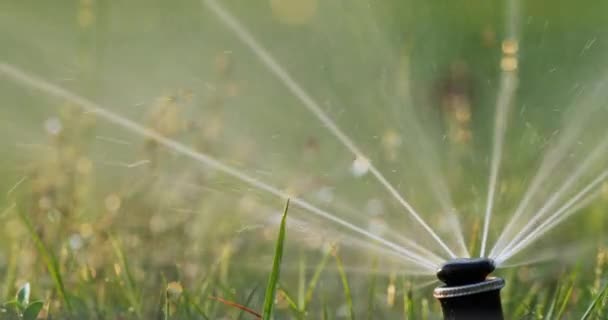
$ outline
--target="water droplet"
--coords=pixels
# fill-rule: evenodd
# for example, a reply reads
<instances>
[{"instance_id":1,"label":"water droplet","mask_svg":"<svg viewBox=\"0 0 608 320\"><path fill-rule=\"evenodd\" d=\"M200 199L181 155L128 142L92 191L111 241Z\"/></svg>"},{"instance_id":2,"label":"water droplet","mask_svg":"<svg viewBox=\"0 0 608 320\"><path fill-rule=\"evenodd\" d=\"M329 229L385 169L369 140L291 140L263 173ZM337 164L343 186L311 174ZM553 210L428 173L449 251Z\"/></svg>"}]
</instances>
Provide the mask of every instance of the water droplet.
<instances>
[{"instance_id":1,"label":"water droplet","mask_svg":"<svg viewBox=\"0 0 608 320\"><path fill-rule=\"evenodd\" d=\"M353 162L351 167L351 171L354 176L359 177L364 175L369 171L370 167L370 161L365 158L361 156L357 156L355 160Z\"/></svg>"},{"instance_id":2,"label":"water droplet","mask_svg":"<svg viewBox=\"0 0 608 320\"><path fill-rule=\"evenodd\" d=\"M52 117L45 120L44 125L45 130L50 134L54 135L58 135L62 130L62 125L61 120L55 117Z\"/></svg>"},{"instance_id":3,"label":"water droplet","mask_svg":"<svg viewBox=\"0 0 608 320\"><path fill-rule=\"evenodd\" d=\"M74 234L69 237L69 245L72 250L78 250L82 247L83 243L81 236L78 234Z\"/></svg>"}]
</instances>

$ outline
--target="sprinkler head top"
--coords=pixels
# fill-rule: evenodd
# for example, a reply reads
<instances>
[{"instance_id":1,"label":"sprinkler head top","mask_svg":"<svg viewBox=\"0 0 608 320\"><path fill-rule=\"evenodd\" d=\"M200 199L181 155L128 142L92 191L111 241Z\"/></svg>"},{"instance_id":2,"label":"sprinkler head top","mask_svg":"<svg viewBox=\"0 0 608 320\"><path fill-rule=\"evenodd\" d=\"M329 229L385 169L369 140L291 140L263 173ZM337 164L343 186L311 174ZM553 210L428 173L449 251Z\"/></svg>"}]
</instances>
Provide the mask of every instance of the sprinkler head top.
<instances>
[{"instance_id":1,"label":"sprinkler head top","mask_svg":"<svg viewBox=\"0 0 608 320\"><path fill-rule=\"evenodd\" d=\"M486 279L489 274L495 270L494 260L484 258L460 258L451 260L442 265L437 272L437 277L448 286L458 286L472 284L482 282Z\"/></svg>"},{"instance_id":2,"label":"sprinkler head top","mask_svg":"<svg viewBox=\"0 0 608 320\"><path fill-rule=\"evenodd\" d=\"M467 258L465 259L455 259L448 261L439 268L436 275L445 285L438 287L434 290L434 296L440 301L442 308L445 320L469 320L473 319L486 320L503 320L502 310L499 291L504 285L504 279L493 277L488 277L491 272L495 270L495 265L493 260L485 258Z\"/></svg>"}]
</instances>

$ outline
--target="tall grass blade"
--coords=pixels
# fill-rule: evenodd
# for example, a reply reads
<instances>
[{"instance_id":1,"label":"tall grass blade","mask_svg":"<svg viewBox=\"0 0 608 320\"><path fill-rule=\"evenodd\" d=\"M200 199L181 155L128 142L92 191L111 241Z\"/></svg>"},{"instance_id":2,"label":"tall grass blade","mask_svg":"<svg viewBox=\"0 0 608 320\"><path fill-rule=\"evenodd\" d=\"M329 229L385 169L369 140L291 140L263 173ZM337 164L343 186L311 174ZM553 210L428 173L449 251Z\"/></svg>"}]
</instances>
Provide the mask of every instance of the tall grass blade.
<instances>
[{"instance_id":1,"label":"tall grass blade","mask_svg":"<svg viewBox=\"0 0 608 320\"><path fill-rule=\"evenodd\" d=\"M589 318L595 310L598 304L604 297L608 291L608 284L606 284L603 288L595 297L581 318L581 320L585 320L589 319Z\"/></svg>"},{"instance_id":2,"label":"tall grass blade","mask_svg":"<svg viewBox=\"0 0 608 320\"><path fill-rule=\"evenodd\" d=\"M342 283L347 305L349 312L349 318L350 320L354 320L355 319L354 312L352 296L350 288L346 274L344 269L343 264L338 254L336 252L335 257L338 270Z\"/></svg>"},{"instance_id":3,"label":"tall grass blade","mask_svg":"<svg viewBox=\"0 0 608 320\"><path fill-rule=\"evenodd\" d=\"M206 320L210 320L206 313L203 309L193 298L188 290L184 290L184 294L183 292L185 302L188 306L189 308L193 308L196 313Z\"/></svg>"},{"instance_id":4,"label":"tall grass blade","mask_svg":"<svg viewBox=\"0 0 608 320\"><path fill-rule=\"evenodd\" d=\"M69 313L72 313L72 306L65 289L63 280L59 270L59 265L56 258L44 244L39 236L30 220L22 211L19 215L28 232L32 238L39 254L40 254L52 279L56 289L60 297L63 301Z\"/></svg>"},{"instance_id":5,"label":"tall grass blade","mask_svg":"<svg viewBox=\"0 0 608 320\"><path fill-rule=\"evenodd\" d=\"M325 299L326 298L322 298L322 308L323 312L322 317L323 320L328 320L330 319L328 307L327 303Z\"/></svg>"},{"instance_id":6,"label":"tall grass blade","mask_svg":"<svg viewBox=\"0 0 608 320\"><path fill-rule=\"evenodd\" d=\"M574 288L574 281L572 281L569 286L565 293L561 303L560 306L558 313L556 315L556 319L562 319L563 316L566 310L566 309Z\"/></svg>"},{"instance_id":7,"label":"tall grass blade","mask_svg":"<svg viewBox=\"0 0 608 320\"><path fill-rule=\"evenodd\" d=\"M276 245L275 253L272 270L269 279L265 294L263 313L263 320L270 320L272 317L277 286L279 280L281 263L283 255L283 251L286 229L286 220L289 207L289 198L286 203L282 218L278 237Z\"/></svg>"},{"instance_id":8,"label":"tall grass blade","mask_svg":"<svg viewBox=\"0 0 608 320\"><path fill-rule=\"evenodd\" d=\"M109 237L111 244L116 256L118 259L121 267L124 272L126 283L126 288L127 290L126 295L129 302L132 307L133 307L138 318L141 318L141 305L140 300L135 281L133 277L128 264L127 259L117 239L110 235Z\"/></svg>"},{"instance_id":9,"label":"tall grass blade","mask_svg":"<svg viewBox=\"0 0 608 320\"><path fill-rule=\"evenodd\" d=\"M285 288L284 284L280 284L279 287L280 287L279 291L282 296L285 300L286 301L289 308L293 313L297 320L298 319L303 319L304 315L304 313L302 312L293 298Z\"/></svg>"},{"instance_id":10,"label":"tall grass blade","mask_svg":"<svg viewBox=\"0 0 608 320\"><path fill-rule=\"evenodd\" d=\"M254 297L256 292L257 292L258 286L256 285L253 289L248 295L245 302L244 306L249 306ZM241 320L245 312L244 310L241 310L238 315L236 319L239 320Z\"/></svg>"},{"instance_id":11,"label":"tall grass blade","mask_svg":"<svg viewBox=\"0 0 608 320\"><path fill-rule=\"evenodd\" d=\"M548 319L552 319L557 305L558 303L562 288L561 286L557 286L556 288L550 304L544 318Z\"/></svg>"},{"instance_id":12,"label":"tall grass blade","mask_svg":"<svg viewBox=\"0 0 608 320\"><path fill-rule=\"evenodd\" d=\"M328 261L331 256L331 250L327 250L325 254L322 259L316 267L313 275L308 285L305 299L304 304L301 309L302 312L306 312L308 306L312 299L315 290L321 275Z\"/></svg>"},{"instance_id":13,"label":"tall grass blade","mask_svg":"<svg viewBox=\"0 0 608 320\"><path fill-rule=\"evenodd\" d=\"M161 291L162 303L162 308L163 320L169 320L170 306L169 296L168 287L167 281L164 275L162 275L162 286L163 290Z\"/></svg>"},{"instance_id":14,"label":"tall grass blade","mask_svg":"<svg viewBox=\"0 0 608 320\"><path fill-rule=\"evenodd\" d=\"M408 281L407 282L404 278L403 284L404 292L403 300L404 306L404 319L407 320L411 320L415 319L414 316L414 305L413 294L411 286Z\"/></svg>"}]
</instances>

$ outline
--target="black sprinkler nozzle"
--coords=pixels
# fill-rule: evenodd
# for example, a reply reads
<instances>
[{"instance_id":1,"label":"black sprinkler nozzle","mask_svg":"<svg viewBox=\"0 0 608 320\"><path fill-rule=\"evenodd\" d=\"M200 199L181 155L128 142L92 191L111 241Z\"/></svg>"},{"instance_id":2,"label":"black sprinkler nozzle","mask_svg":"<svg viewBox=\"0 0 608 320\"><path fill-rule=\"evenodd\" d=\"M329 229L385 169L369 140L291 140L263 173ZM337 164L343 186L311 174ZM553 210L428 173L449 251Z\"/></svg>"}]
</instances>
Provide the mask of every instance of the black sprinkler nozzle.
<instances>
[{"instance_id":1,"label":"black sprinkler nozzle","mask_svg":"<svg viewBox=\"0 0 608 320\"><path fill-rule=\"evenodd\" d=\"M446 262L437 272L437 277L446 285L438 287L434 290L434 296L440 301L442 308L445 320L483 319L490 320L504 320L503 316L500 298L500 290L504 285L504 280L500 278L487 276L495 269L494 263L491 259L481 258L473 258L469 259L456 259Z\"/></svg>"}]
</instances>

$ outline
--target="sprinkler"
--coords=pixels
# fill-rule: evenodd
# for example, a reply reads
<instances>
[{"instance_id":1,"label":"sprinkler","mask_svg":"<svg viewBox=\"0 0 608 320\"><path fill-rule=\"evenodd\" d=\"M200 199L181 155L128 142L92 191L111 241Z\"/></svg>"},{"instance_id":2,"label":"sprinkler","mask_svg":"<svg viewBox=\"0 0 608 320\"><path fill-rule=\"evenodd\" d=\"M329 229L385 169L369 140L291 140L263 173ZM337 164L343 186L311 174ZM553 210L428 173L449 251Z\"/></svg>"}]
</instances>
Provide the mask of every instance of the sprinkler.
<instances>
[{"instance_id":1,"label":"sprinkler","mask_svg":"<svg viewBox=\"0 0 608 320\"><path fill-rule=\"evenodd\" d=\"M437 271L437 276L445 285L438 287L434 290L434 296L440 301L442 308L445 320L483 319L488 320L504 320L503 316L500 297L500 290L505 284L503 279L496 277L487 277L495 268L494 262L490 259L482 258L472 258L470 259L454 259L447 262Z\"/></svg>"}]
</instances>

